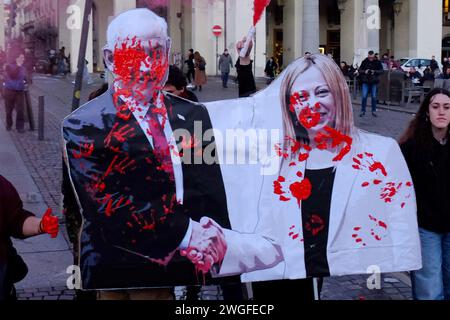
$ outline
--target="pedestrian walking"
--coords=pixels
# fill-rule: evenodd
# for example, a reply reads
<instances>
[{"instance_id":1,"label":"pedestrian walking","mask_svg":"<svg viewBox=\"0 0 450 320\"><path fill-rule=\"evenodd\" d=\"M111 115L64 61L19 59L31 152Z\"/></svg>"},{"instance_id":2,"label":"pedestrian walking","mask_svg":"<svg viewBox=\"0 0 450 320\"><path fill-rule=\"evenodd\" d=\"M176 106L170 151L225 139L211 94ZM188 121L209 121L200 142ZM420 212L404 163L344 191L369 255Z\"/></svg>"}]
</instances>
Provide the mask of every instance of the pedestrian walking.
<instances>
[{"instance_id":1,"label":"pedestrian walking","mask_svg":"<svg viewBox=\"0 0 450 320\"><path fill-rule=\"evenodd\" d=\"M187 64L188 71L187 72L186 76L189 83L190 85L195 79L195 60L194 51L191 47L188 52L188 59L185 60L185 64Z\"/></svg>"},{"instance_id":2,"label":"pedestrian walking","mask_svg":"<svg viewBox=\"0 0 450 320\"><path fill-rule=\"evenodd\" d=\"M267 80L267 84L270 84L275 78L276 71L278 68L278 66L273 56L267 61L264 72L269 79Z\"/></svg>"},{"instance_id":3,"label":"pedestrian walking","mask_svg":"<svg viewBox=\"0 0 450 320\"><path fill-rule=\"evenodd\" d=\"M372 105L372 113L373 117L377 117L376 113L377 109L377 97L378 91L379 77L383 72L383 67L380 61L376 59L373 51L369 51L368 56L362 63L359 69L360 79L361 84L362 82L362 104L360 116L361 117L365 116L369 91L371 95Z\"/></svg>"},{"instance_id":4,"label":"pedestrian walking","mask_svg":"<svg viewBox=\"0 0 450 320\"><path fill-rule=\"evenodd\" d=\"M17 253L12 244L11 237L21 239L27 238L47 233L56 239L58 232L58 218L52 215L50 208L42 218L36 218L33 213L24 210L23 204L15 187L6 179L0 175L0 301L9 300L16 300L14 284L24 279L28 271L27 266L23 260Z\"/></svg>"},{"instance_id":5,"label":"pedestrian walking","mask_svg":"<svg viewBox=\"0 0 450 320\"><path fill-rule=\"evenodd\" d=\"M66 76L65 75L68 73L68 59L65 53L65 47L63 47L59 50L58 59L58 67L57 74Z\"/></svg>"},{"instance_id":6,"label":"pedestrian walking","mask_svg":"<svg viewBox=\"0 0 450 320\"><path fill-rule=\"evenodd\" d=\"M250 42L249 48L244 58L240 56L238 58L235 66L237 71L238 77L239 97L248 97L256 92L256 86L254 77L253 72L253 62L250 58L250 54L253 47L253 41ZM242 40L237 43L236 48L239 56L244 46L247 39L245 36Z\"/></svg>"},{"instance_id":7,"label":"pedestrian walking","mask_svg":"<svg viewBox=\"0 0 450 320\"><path fill-rule=\"evenodd\" d=\"M226 49L225 49L219 60L219 69L221 73L222 83L223 88L228 88L228 83L229 75L230 71L233 66L232 58L229 54L228 50Z\"/></svg>"},{"instance_id":8,"label":"pedestrian walking","mask_svg":"<svg viewBox=\"0 0 450 320\"><path fill-rule=\"evenodd\" d=\"M199 91L202 91L202 87L207 83L206 70L206 62L205 60L197 50L194 54L195 66L195 78L194 82L197 87L198 85Z\"/></svg>"},{"instance_id":9,"label":"pedestrian walking","mask_svg":"<svg viewBox=\"0 0 450 320\"><path fill-rule=\"evenodd\" d=\"M422 251L422 270L412 272L413 298L419 300L450 300L450 160L450 126L450 92L444 89L437 88L430 91L424 100L418 112L401 139L400 144L411 174L416 192L418 221Z\"/></svg>"},{"instance_id":10,"label":"pedestrian walking","mask_svg":"<svg viewBox=\"0 0 450 320\"><path fill-rule=\"evenodd\" d=\"M11 132L13 125L13 111L16 110L16 128L19 133L24 133L24 103L25 105L24 96L26 77L26 70L24 66L25 58L24 53L18 51L12 53L13 62L6 65L5 70L5 77L4 92L6 115L6 129Z\"/></svg>"}]
</instances>

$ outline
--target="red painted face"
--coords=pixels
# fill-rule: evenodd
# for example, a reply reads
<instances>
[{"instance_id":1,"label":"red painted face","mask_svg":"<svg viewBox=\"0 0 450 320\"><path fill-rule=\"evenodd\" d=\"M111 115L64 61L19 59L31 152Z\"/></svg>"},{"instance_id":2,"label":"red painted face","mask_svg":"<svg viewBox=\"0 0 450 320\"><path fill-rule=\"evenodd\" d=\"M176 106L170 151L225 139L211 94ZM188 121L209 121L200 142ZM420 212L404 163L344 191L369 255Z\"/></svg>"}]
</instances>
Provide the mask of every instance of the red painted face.
<instances>
[{"instance_id":1,"label":"red painted face","mask_svg":"<svg viewBox=\"0 0 450 320\"><path fill-rule=\"evenodd\" d=\"M149 97L153 97L153 93L162 89L167 78L169 62L167 53L170 46L170 40L165 38L153 38L149 40L141 40L136 38L119 43L114 50L114 73L116 77L115 81L120 89L117 93L126 97L133 97L138 100L150 100Z\"/></svg>"}]
</instances>

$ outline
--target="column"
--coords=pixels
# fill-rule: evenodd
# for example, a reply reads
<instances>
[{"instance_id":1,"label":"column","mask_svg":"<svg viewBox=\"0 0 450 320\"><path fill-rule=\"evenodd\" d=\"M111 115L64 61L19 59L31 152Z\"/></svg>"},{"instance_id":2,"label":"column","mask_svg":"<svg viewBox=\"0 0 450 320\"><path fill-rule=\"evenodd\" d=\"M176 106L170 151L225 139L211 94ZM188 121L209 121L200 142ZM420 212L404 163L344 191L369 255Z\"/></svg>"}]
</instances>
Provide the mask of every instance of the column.
<instances>
[{"instance_id":1,"label":"column","mask_svg":"<svg viewBox=\"0 0 450 320\"><path fill-rule=\"evenodd\" d=\"M6 24L5 19L4 5L3 1L1 2L0 3L0 49L6 50L5 49L5 28Z\"/></svg>"},{"instance_id":2,"label":"column","mask_svg":"<svg viewBox=\"0 0 450 320\"><path fill-rule=\"evenodd\" d=\"M345 9L341 13L341 60L345 61L349 64L352 64L354 59L355 53L358 49L358 36L360 27L359 27L362 14L362 5L360 0L348 0L345 4Z\"/></svg>"},{"instance_id":3,"label":"column","mask_svg":"<svg viewBox=\"0 0 450 320\"><path fill-rule=\"evenodd\" d=\"M442 24L442 13L443 15L442 1L430 1L410 0L410 9L409 13L410 19L410 31L409 35L410 41L410 51L409 53L411 57L430 58L435 55L437 61L440 61L442 48L442 35L443 31Z\"/></svg>"},{"instance_id":4,"label":"column","mask_svg":"<svg viewBox=\"0 0 450 320\"><path fill-rule=\"evenodd\" d=\"M306 50L303 50L303 41L302 43L303 35L303 0L285 0L283 11L283 50L284 48L283 58L285 67L298 58L302 56ZM316 36L319 39L319 32L317 29ZM318 43L316 51L318 50L319 46Z\"/></svg>"},{"instance_id":5,"label":"column","mask_svg":"<svg viewBox=\"0 0 450 320\"><path fill-rule=\"evenodd\" d=\"M375 53L379 53L379 49L380 45L379 41L380 37L379 35L380 31L381 23L379 0L366 0L366 16L367 22L366 27L368 30L368 49L374 51Z\"/></svg>"},{"instance_id":6,"label":"column","mask_svg":"<svg viewBox=\"0 0 450 320\"><path fill-rule=\"evenodd\" d=\"M66 46L66 55L70 55L71 72L76 74L77 70L79 51L79 44L80 44L85 1L81 0L59 0L58 4L59 6L58 12L59 16L59 47ZM91 21L89 30L86 54L85 58L89 61L88 68L89 72L93 72L93 58L92 15L90 15L90 21Z\"/></svg>"},{"instance_id":7,"label":"column","mask_svg":"<svg viewBox=\"0 0 450 320\"><path fill-rule=\"evenodd\" d=\"M303 52L318 53L320 44L319 41L320 24L319 17L319 0L303 0L303 18L302 41L302 48Z\"/></svg>"},{"instance_id":8,"label":"column","mask_svg":"<svg viewBox=\"0 0 450 320\"><path fill-rule=\"evenodd\" d=\"M114 14L117 15L122 12L135 8L136 8L136 0L115 0L113 1L114 9Z\"/></svg>"}]
</instances>

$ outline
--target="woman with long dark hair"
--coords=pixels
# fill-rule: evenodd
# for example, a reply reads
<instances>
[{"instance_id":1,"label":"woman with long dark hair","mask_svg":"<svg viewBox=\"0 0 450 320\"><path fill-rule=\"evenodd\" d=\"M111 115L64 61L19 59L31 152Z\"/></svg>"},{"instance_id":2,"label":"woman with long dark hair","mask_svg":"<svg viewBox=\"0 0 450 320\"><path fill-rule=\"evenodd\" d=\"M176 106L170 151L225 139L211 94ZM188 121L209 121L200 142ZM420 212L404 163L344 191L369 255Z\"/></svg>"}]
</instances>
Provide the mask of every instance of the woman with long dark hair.
<instances>
[{"instance_id":1,"label":"woman with long dark hair","mask_svg":"<svg viewBox=\"0 0 450 320\"><path fill-rule=\"evenodd\" d=\"M402 151L406 159L412 176L416 191L422 253L423 269L412 273L413 294L416 300L435 300L450 299L450 164L450 145L449 141L450 131L449 127L450 121L450 92L444 89L436 88L427 95L418 112L400 141Z\"/></svg>"}]
</instances>

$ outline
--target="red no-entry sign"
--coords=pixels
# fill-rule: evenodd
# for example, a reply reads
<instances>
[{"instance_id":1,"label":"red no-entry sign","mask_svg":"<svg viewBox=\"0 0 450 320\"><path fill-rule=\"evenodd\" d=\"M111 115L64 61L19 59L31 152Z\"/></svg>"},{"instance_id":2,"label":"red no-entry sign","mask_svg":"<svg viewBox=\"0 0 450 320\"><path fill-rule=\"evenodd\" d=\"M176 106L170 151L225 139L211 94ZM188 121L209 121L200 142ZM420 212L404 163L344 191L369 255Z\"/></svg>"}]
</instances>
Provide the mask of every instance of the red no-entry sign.
<instances>
[{"instance_id":1,"label":"red no-entry sign","mask_svg":"<svg viewBox=\"0 0 450 320\"><path fill-rule=\"evenodd\" d=\"M215 25L214 27L213 25L212 31L215 36L218 37L222 34L222 30L223 31L221 26L217 25Z\"/></svg>"}]
</instances>

